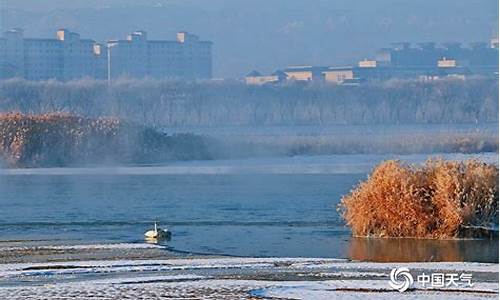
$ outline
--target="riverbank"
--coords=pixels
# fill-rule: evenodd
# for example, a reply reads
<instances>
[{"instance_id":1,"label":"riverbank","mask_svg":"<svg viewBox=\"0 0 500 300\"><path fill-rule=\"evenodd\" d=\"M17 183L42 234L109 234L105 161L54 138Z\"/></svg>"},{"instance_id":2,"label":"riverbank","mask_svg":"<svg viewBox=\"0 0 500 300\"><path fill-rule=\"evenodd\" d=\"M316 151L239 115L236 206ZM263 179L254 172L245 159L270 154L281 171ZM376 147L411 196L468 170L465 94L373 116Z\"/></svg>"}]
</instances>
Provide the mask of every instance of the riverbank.
<instances>
[{"instance_id":1,"label":"riverbank","mask_svg":"<svg viewBox=\"0 0 500 300\"><path fill-rule=\"evenodd\" d=\"M123 260L94 260L35 263L20 263L0 264L0 297L7 299L45 298L56 299L64 299L69 296L73 299L82 299L95 298L102 299L131 298L164 299L168 298L185 299L329 299L336 297L347 299L398 299L402 296L389 285L390 272L394 268L407 267L414 278L421 274L468 274L472 276L470 284L468 280L458 279L456 285L437 287L423 286L415 281L405 293L414 298L435 299L471 299L498 298L498 264L472 263L374 263L334 259L290 258L226 258L215 257L201 258L186 258Z\"/></svg>"}]
</instances>

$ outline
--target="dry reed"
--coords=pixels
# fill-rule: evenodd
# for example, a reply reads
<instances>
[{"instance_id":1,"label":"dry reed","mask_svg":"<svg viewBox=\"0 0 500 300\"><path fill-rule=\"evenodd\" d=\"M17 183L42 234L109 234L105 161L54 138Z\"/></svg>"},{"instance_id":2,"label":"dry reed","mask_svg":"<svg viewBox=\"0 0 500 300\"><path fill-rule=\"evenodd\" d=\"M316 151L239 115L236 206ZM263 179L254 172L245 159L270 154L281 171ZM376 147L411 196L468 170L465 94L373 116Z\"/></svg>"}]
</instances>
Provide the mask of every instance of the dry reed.
<instances>
[{"instance_id":1,"label":"dry reed","mask_svg":"<svg viewBox=\"0 0 500 300\"><path fill-rule=\"evenodd\" d=\"M17 167L64 166L93 164L151 163L177 159L209 159L205 138L186 134L168 136L151 128L137 125L120 119L111 117L89 118L63 113L50 113L39 115L27 115L19 113L0 113L0 166Z\"/></svg>"},{"instance_id":2,"label":"dry reed","mask_svg":"<svg viewBox=\"0 0 500 300\"><path fill-rule=\"evenodd\" d=\"M464 162L437 160L429 160L422 166L404 164L398 161L391 160L383 162L375 168L367 180L361 183L341 200L339 207L342 215L355 236L400 237L433 238L450 238L463 237L464 228L477 227L489 227L498 217L498 166L483 163L476 160L469 160Z\"/></svg>"}]
</instances>

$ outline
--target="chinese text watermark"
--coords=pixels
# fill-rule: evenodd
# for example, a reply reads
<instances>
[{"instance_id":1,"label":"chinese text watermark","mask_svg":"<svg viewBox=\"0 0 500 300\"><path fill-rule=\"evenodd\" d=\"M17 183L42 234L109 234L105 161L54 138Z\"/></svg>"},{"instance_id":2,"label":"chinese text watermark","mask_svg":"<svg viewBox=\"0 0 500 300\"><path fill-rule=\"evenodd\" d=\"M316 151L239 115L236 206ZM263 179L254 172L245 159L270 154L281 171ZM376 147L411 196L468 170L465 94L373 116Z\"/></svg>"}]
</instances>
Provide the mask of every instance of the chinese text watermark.
<instances>
[{"instance_id":1,"label":"chinese text watermark","mask_svg":"<svg viewBox=\"0 0 500 300\"><path fill-rule=\"evenodd\" d=\"M410 272L408 268L404 267L396 268L391 270L389 284L392 288L402 292L407 290L414 285L424 288L438 288L461 287L473 287L472 277L472 273L441 273L443 272L427 273L423 272L417 275L415 280L414 276Z\"/></svg>"}]
</instances>

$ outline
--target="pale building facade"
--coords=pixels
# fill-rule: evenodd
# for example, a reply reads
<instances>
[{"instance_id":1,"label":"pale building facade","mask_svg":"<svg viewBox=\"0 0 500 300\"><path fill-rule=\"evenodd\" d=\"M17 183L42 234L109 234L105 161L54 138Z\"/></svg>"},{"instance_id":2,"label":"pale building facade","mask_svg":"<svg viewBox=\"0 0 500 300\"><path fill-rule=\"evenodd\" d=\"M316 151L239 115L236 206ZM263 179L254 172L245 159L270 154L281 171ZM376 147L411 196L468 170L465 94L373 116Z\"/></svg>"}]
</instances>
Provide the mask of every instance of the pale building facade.
<instances>
[{"instance_id":1,"label":"pale building facade","mask_svg":"<svg viewBox=\"0 0 500 300\"><path fill-rule=\"evenodd\" d=\"M437 65L440 68L453 68L457 67L457 63L456 60L452 59L449 59L445 57L441 58L443 59L438 60Z\"/></svg>"},{"instance_id":2,"label":"pale building facade","mask_svg":"<svg viewBox=\"0 0 500 300\"><path fill-rule=\"evenodd\" d=\"M323 76L322 72L328 69L326 67L308 66L290 66L282 71L287 75L287 80L296 81L313 81L322 80Z\"/></svg>"},{"instance_id":3,"label":"pale building facade","mask_svg":"<svg viewBox=\"0 0 500 300\"><path fill-rule=\"evenodd\" d=\"M259 85L272 84L281 83L287 80L287 76L285 73L281 71L277 71L270 75L263 75L257 71L252 71L252 72L248 74L245 78L245 80L246 84L251 85Z\"/></svg>"},{"instance_id":4,"label":"pale building facade","mask_svg":"<svg viewBox=\"0 0 500 300\"><path fill-rule=\"evenodd\" d=\"M51 79L62 80L68 80L86 77L103 78L102 70L98 72L98 66L102 61L94 50L95 41L88 39L80 39L79 35L64 29L58 30L55 39L25 38L23 30L17 28L5 32L0 40L0 78L7 78L18 77L30 80L47 80Z\"/></svg>"},{"instance_id":5,"label":"pale building facade","mask_svg":"<svg viewBox=\"0 0 500 300\"><path fill-rule=\"evenodd\" d=\"M41 39L25 38L23 29L13 29L4 33L0 40L0 78L8 78L19 77L31 80L46 80L53 79L65 81L80 78L113 79L122 77L135 78L182 79L192 80L212 78L212 63L211 42L199 40L197 36L184 32L179 32L175 41L148 40L146 31L137 31L131 34L124 40L111 40L103 45L91 39L81 39L79 34L63 29L58 30L55 39Z\"/></svg>"},{"instance_id":6,"label":"pale building facade","mask_svg":"<svg viewBox=\"0 0 500 300\"><path fill-rule=\"evenodd\" d=\"M365 59L358 62L358 67L361 68L376 68L377 66L377 62L378 61L374 60Z\"/></svg>"},{"instance_id":7,"label":"pale building facade","mask_svg":"<svg viewBox=\"0 0 500 300\"><path fill-rule=\"evenodd\" d=\"M114 78L126 77L139 78L149 77L153 78L184 79L190 80L197 79L208 79L212 77L212 53L211 51L212 43L208 41L200 41L197 36L184 32L178 32L176 41L158 40L148 40L146 31L136 31L128 36L126 40L113 40L108 42L109 68L109 77Z\"/></svg>"},{"instance_id":8,"label":"pale building facade","mask_svg":"<svg viewBox=\"0 0 500 300\"><path fill-rule=\"evenodd\" d=\"M329 67L328 70L324 71L323 73L325 82L340 84L344 83L347 80L352 80L354 77L353 68L351 67Z\"/></svg>"}]
</instances>

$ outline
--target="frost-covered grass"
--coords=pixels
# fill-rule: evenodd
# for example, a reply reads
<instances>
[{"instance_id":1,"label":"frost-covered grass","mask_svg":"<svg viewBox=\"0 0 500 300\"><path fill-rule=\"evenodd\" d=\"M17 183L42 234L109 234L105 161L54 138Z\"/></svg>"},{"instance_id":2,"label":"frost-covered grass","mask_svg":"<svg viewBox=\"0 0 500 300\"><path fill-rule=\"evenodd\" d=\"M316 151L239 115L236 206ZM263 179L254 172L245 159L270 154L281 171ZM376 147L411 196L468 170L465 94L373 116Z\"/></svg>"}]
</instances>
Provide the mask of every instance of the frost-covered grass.
<instances>
[{"instance_id":1,"label":"frost-covered grass","mask_svg":"<svg viewBox=\"0 0 500 300\"><path fill-rule=\"evenodd\" d=\"M437 132L421 133L413 132L386 134L361 134L295 135L284 136L274 135L252 135L241 137L230 136L224 138L225 146L224 152L226 156L282 155L286 156L305 155L357 154L383 154L390 153L394 154L467 153L498 152L498 134L487 130L463 132L449 130L443 133Z\"/></svg>"}]
</instances>

